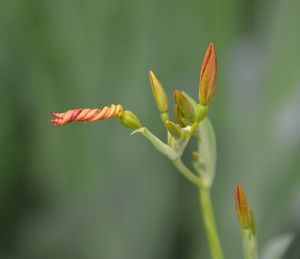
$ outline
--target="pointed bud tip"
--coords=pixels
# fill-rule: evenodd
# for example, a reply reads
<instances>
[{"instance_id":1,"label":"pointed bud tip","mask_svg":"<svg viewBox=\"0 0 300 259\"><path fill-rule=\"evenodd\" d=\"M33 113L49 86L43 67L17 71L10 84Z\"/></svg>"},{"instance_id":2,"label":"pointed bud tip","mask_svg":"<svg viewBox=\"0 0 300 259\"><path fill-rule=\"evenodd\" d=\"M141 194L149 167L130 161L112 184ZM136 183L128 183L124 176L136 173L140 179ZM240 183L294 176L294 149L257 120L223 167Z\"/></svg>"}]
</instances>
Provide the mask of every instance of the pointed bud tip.
<instances>
[{"instance_id":1,"label":"pointed bud tip","mask_svg":"<svg viewBox=\"0 0 300 259\"><path fill-rule=\"evenodd\" d=\"M154 76L154 74L152 70L149 70L149 74L150 78Z\"/></svg>"},{"instance_id":2,"label":"pointed bud tip","mask_svg":"<svg viewBox=\"0 0 300 259\"><path fill-rule=\"evenodd\" d=\"M241 185L237 184L235 190L236 209L238 220L242 228L247 229L249 229L253 231L254 234L255 230L254 218L252 210L249 206L247 201L246 196L243 189Z\"/></svg>"},{"instance_id":3,"label":"pointed bud tip","mask_svg":"<svg viewBox=\"0 0 300 259\"><path fill-rule=\"evenodd\" d=\"M156 105L159 111L163 113L167 112L168 110L168 105L169 105L167 96L165 91L162 85L155 75L151 69L149 72L149 76L152 90L156 103Z\"/></svg>"},{"instance_id":4,"label":"pointed bud tip","mask_svg":"<svg viewBox=\"0 0 300 259\"><path fill-rule=\"evenodd\" d=\"M236 203L237 209L239 209L239 211L242 206L244 206L242 207L248 206L244 192L240 184L237 184L235 189L235 193Z\"/></svg>"},{"instance_id":5,"label":"pointed bud tip","mask_svg":"<svg viewBox=\"0 0 300 259\"><path fill-rule=\"evenodd\" d=\"M217 66L216 54L215 47L214 43L210 43L206 51L203 61L200 74L199 91L199 98L201 103L205 105L209 104L211 101L215 93L216 82Z\"/></svg>"}]
</instances>

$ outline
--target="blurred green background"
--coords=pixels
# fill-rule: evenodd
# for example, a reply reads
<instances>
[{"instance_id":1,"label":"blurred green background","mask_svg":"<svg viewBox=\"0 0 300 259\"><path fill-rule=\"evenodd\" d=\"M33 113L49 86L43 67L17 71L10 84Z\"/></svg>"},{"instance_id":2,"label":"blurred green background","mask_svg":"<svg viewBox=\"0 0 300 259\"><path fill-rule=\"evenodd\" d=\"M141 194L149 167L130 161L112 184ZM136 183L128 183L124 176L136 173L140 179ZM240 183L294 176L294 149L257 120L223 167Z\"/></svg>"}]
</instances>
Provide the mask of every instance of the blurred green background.
<instances>
[{"instance_id":1,"label":"blurred green background","mask_svg":"<svg viewBox=\"0 0 300 259\"><path fill-rule=\"evenodd\" d=\"M201 1L159 0L87 0L83 1L31 0L11 0L0 2L0 111L1 115L0 138L0 258L99 259L184 259L209 258L206 239L195 188L178 174L167 159L161 155L141 136L130 136L130 130L124 128L115 120L86 124L76 123L53 129L50 125L50 110L59 112L78 107L101 107L107 104L118 103L135 112L146 126L159 136L164 137L164 130L154 103L148 79L148 70L153 69L171 97L174 88L183 89L196 98L199 73L204 52L211 41L215 42L218 58L218 90L209 114L216 131L218 144L218 165L213 197L217 223L226 258L242 258L240 231L236 220L233 195L236 182L243 185L256 216L259 247L263 247L271 237L290 232L296 235L300 228L300 175L299 171L300 139L300 61L299 46L300 0L226 0Z\"/></svg>"}]
</instances>

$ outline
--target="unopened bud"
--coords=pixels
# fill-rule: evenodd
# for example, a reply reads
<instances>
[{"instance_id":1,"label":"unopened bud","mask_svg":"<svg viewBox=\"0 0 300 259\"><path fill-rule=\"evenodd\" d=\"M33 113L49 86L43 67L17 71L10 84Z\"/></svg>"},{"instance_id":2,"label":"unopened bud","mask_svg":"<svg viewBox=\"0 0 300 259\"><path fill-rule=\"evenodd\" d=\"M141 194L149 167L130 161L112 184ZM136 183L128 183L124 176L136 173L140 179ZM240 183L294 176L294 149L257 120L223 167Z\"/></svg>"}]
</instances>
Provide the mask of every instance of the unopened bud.
<instances>
[{"instance_id":1,"label":"unopened bud","mask_svg":"<svg viewBox=\"0 0 300 259\"><path fill-rule=\"evenodd\" d=\"M135 130L142 127L142 126L139 120L136 115L132 112L128 110L124 110L119 116L119 118L122 124L125 126Z\"/></svg>"},{"instance_id":2,"label":"unopened bud","mask_svg":"<svg viewBox=\"0 0 300 259\"><path fill-rule=\"evenodd\" d=\"M197 103L190 95L183 91L181 93L186 97L192 106L193 106L194 110L196 109Z\"/></svg>"},{"instance_id":3,"label":"unopened bud","mask_svg":"<svg viewBox=\"0 0 300 259\"><path fill-rule=\"evenodd\" d=\"M169 133L176 139L180 139L182 136L181 128L173 122L169 120L166 120L165 125Z\"/></svg>"},{"instance_id":4,"label":"unopened bud","mask_svg":"<svg viewBox=\"0 0 300 259\"><path fill-rule=\"evenodd\" d=\"M160 82L152 71L149 71L150 82L151 84L152 90L156 103L156 105L159 111L163 113L167 112L168 110L168 98L164 89Z\"/></svg>"},{"instance_id":5,"label":"unopened bud","mask_svg":"<svg viewBox=\"0 0 300 259\"><path fill-rule=\"evenodd\" d=\"M200 153L196 151L193 151L192 154L192 160L195 162L200 162Z\"/></svg>"},{"instance_id":6,"label":"unopened bud","mask_svg":"<svg viewBox=\"0 0 300 259\"><path fill-rule=\"evenodd\" d=\"M216 53L215 48L213 43L211 43L208 48L206 52L205 56L203 60L200 76L199 89L199 98L200 102L204 105L208 105L211 101L215 93L216 85L217 66Z\"/></svg>"},{"instance_id":7,"label":"unopened bud","mask_svg":"<svg viewBox=\"0 0 300 259\"><path fill-rule=\"evenodd\" d=\"M177 90L174 91L174 96L175 102L178 107L185 118L190 119L194 118L195 112L193 105L190 101L181 91Z\"/></svg>"},{"instance_id":8,"label":"unopened bud","mask_svg":"<svg viewBox=\"0 0 300 259\"><path fill-rule=\"evenodd\" d=\"M184 116L178 106L176 105L174 109L174 115L178 123L181 127L184 127L188 125L187 121L185 120Z\"/></svg>"},{"instance_id":9,"label":"unopened bud","mask_svg":"<svg viewBox=\"0 0 300 259\"><path fill-rule=\"evenodd\" d=\"M243 229L249 229L255 232L254 219L253 213L251 208L248 205L248 203L244 192L241 186L237 184L236 188L235 197L236 207L237 217L240 224Z\"/></svg>"}]
</instances>

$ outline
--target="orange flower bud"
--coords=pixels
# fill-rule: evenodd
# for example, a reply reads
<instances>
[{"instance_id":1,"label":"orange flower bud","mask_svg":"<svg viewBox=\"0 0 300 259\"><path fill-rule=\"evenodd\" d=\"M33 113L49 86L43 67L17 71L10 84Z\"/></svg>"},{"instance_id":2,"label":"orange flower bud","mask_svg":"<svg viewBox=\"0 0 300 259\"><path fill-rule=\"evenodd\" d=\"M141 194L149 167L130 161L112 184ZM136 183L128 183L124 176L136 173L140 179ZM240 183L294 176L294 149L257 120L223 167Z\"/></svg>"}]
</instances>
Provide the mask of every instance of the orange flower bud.
<instances>
[{"instance_id":1,"label":"orange flower bud","mask_svg":"<svg viewBox=\"0 0 300 259\"><path fill-rule=\"evenodd\" d=\"M74 121L86 122L90 122L107 119L113 117L117 117L123 110L121 105L116 105L112 105L103 107L102 109L83 109L79 108L71 110L67 110L69 111L63 113L59 113L51 112L51 114L56 117L50 121L53 125L53 127L57 127L57 126L73 122Z\"/></svg>"},{"instance_id":2,"label":"orange flower bud","mask_svg":"<svg viewBox=\"0 0 300 259\"><path fill-rule=\"evenodd\" d=\"M164 113L168 111L168 98L164 89L160 82L152 71L149 71L149 75L151 84L152 90L156 103L158 110L162 113Z\"/></svg>"},{"instance_id":3,"label":"orange flower bud","mask_svg":"<svg viewBox=\"0 0 300 259\"><path fill-rule=\"evenodd\" d=\"M208 105L211 101L215 93L216 86L217 64L215 47L213 43L211 43L208 48L206 52L205 56L203 60L200 76L199 87L199 99L202 105Z\"/></svg>"},{"instance_id":4,"label":"orange flower bud","mask_svg":"<svg viewBox=\"0 0 300 259\"><path fill-rule=\"evenodd\" d=\"M251 208L248 205L248 203L244 192L241 186L239 185L236 186L235 197L236 205L237 217L242 228L246 229L250 229L254 231L255 233L254 218L253 213Z\"/></svg>"}]
</instances>

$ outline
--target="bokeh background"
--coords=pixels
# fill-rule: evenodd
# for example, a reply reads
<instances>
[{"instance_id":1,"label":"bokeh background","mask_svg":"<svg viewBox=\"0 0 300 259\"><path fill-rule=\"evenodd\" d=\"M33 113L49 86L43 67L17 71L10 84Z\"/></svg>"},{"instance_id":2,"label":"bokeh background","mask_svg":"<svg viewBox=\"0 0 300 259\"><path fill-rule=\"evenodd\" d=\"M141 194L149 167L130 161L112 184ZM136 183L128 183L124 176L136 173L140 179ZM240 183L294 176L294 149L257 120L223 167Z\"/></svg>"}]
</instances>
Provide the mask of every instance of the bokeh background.
<instances>
[{"instance_id":1,"label":"bokeh background","mask_svg":"<svg viewBox=\"0 0 300 259\"><path fill-rule=\"evenodd\" d=\"M216 44L218 59L218 90L208 113L217 133L218 153L217 178L212 192L217 223L226 258L242 258L240 231L236 221L233 195L236 182L243 185L256 216L259 247L263 248L272 237L290 233L296 236L300 228L300 160L300 119L299 114L300 92L300 67L299 0L217 0L211 1L151 0L91 0L79 1L63 0L11 0L0 2L0 116L0 258L31 258L58 259L62 258L113 259L184 259L209 258L206 239L195 189L177 173L168 160L162 156L141 136L130 136L130 130L121 126L117 120L85 124L76 123L53 129L50 125L50 111L60 112L77 107L101 107L106 104L120 103L137 114L145 125L163 139L165 133L153 100L148 77L148 70L153 68L172 99L172 89L181 88L196 98L199 73L204 52L211 41Z\"/></svg>"}]
</instances>

